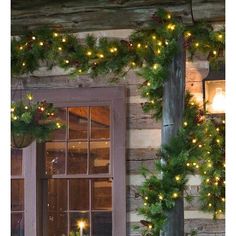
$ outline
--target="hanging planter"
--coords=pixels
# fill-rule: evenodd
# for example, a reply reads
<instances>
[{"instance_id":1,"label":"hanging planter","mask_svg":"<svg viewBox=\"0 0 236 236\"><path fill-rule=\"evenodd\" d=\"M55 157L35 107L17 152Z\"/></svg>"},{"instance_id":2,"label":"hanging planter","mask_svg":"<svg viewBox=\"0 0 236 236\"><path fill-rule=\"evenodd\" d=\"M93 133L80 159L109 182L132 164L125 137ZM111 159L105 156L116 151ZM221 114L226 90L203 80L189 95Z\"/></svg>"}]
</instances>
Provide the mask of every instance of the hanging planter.
<instances>
[{"instance_id":1,"label":"hanging planter","mask_svg":"<svg viewBox=\"0 0 236 236\"><path fill-rule=\"evenodd\" d=\"M24 148L28 146L35 140L34 136L30 133L18 133L12 132L11 135L11 141L12 147L17 148Z\"/></svg>"},{"instance_id":2,"label":"hanging planter","mask_svg":"<svg viewBox=\"0 0 236 236\"><path fill-rule=\"evenodd\" d=\"M62 126L58 121L55 116L55 110L52 104L45 101L35 103L31 103L33 98L31 94L27 94L27 101L22 101L12 102L11 111L11 139L12 147L23 148L28 146L35 140L39 142L45 141L45 140L49 139L51 133L57 129L61 128Z\"/></svg>"}]
</instances>

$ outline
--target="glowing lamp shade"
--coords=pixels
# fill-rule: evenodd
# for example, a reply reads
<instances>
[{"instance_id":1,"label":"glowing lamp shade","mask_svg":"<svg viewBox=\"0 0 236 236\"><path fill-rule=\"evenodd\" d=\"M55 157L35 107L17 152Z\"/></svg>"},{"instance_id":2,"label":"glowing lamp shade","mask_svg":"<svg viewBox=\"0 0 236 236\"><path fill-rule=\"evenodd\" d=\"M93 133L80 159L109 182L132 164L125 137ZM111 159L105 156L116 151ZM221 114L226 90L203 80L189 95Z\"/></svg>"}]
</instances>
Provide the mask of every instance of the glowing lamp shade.
<instances>
[{"instance_id":1,"label":"glowing lamp shade","mask_svg":"<svg viewBox=\"0 0 236 236\"><path fill-rule=\"evenodd\" d=\"M224 114L225 112L225 105L226 107L225 100L225 80L224 67L221 68L221 70L215 71L210 67L209 75L203 80L203 94L205 105L205 110L210 114Z\"/></svg>"},{"instance_id":2,"label":"glowing lamp shade","mask_svg":"<svg viewBox=\"0 0 236 236\"><path fill-rule=\"evenodd\" d=\"M212 101L212 110L218 113L225 113L225 92L221 89L223 88L216 88L216 91Z\"/></svg>"}]
</instances>

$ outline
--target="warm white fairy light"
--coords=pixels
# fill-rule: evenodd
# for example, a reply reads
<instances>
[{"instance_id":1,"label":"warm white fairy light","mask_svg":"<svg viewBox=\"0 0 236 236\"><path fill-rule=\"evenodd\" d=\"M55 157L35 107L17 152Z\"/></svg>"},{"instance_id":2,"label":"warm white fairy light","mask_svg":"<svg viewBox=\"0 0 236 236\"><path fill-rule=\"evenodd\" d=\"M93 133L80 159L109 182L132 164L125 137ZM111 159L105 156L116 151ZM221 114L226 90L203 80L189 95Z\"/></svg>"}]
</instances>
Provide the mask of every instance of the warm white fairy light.
<instances>
[{"instance_id":1,"label":"warm white fairy light","mask_svg":"<svg viewBox=\"0 0 236 236\"><path fill-rule=\"evenodd\" d=\"M197 139L192 139L192 143L196 143L197 141Z\"/></svg>"}]
</instances>

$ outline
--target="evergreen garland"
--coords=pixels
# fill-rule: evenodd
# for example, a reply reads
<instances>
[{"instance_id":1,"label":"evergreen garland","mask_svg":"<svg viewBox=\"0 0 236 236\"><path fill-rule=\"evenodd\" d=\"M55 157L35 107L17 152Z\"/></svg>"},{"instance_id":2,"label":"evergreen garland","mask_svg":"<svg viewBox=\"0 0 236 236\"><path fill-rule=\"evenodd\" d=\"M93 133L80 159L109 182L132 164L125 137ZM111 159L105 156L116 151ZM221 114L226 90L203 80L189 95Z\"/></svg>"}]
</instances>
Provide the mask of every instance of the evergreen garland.
<instances>
[{"instance_id":1,"label":"evergreen garland","mask_svg":"<svg viewBox=\"0 0 236 236\"><path fill-rule=\"evenodd\" d=\"M201 110L199 105L194 101L190 94L186 93L184 119L182 127L168 145L163 145L161 152L161 160L155 161L155 171L149 171L146 167L142 167L141 172L145 179L143 185L139 188L139 192L143 200L143 206L138 209L140 214L145 215L147 221L141 222L145 227L141 228L144 235L150 236L155 235L159 235L167 219L167 214L174 206L177 199L183 197L188 201L191 201L191 196L184 194L189 175L200 174L202 178L202 182L200 188L200 203L203 211L213 213L213 218L215 219L224 213L225 192L224 145L224 119L212 120L207 118L206 114ZM138 225L134 228L140 228Z\"/></svg>"},{"instance_id":2,"label":"evergreen garland","mask_svg":"<svg viewBox=\"0 0 236 236\"><path fill-rule=\"evenodd\" d=\"M49 69L56 65L66 70L73 68L72 75L89 74L94 77L98 75L111 74L115 76L123 76L131 69L138 69L138 74L142 76L145 81L140 87L141 95L148 100L143 106L144 112L151 112L157 120L161 118L163 89L164 82L168 77L169 66L179 49L178 44L178 39L184 35L184 46L190 53L191 57L197 52L201 51L207 54L210 63L216 62L219 58L224 56L224 30L214 31L211 25L200 23L190 26L185 26L166 11L159 9L153 16L153 20L150 25L133 33L128 40L112 40L105 38L96 39L89 34L84 41L78 39L73 35L55 32L45 29L28 33L12 40L12 75L16 76L31 73L39 68L42 62L47 63ZM191 100L191 96L187 93L183 126L169 144L162 147L162 160L155 163L155 173L151 173L147 168L142 169L145 181L139 190L145 205L138 210L149 221L144 221L144 235L158 235L166 220L166 213L172 209L177 199L183 196L189 174L199 173L202 177L200 196L203 210L213 213L215 218L224 211L224 130L222 122L218 123L210 119L206 119L205 114L196 103Z\"/></svg>"}]
</instances>

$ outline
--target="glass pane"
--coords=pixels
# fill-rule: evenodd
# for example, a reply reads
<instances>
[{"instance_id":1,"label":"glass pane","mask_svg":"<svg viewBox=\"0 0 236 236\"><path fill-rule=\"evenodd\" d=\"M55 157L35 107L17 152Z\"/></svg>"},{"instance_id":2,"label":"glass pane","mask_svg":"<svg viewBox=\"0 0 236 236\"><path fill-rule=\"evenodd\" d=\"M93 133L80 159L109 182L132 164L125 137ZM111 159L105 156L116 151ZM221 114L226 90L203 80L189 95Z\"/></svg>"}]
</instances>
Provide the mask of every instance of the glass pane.
<instances>
[{"instance_id":1,"label":"glass pane","mask_svg":"<svg viewBox=\"0 0 236 236\"><path fill-rule=\"evenodd\" d=\"M89 180L85 179L71 179L69 182L69 190L70 210L88 210L89 208Z\"/></svg>"},{"instance_id":2,"label":"glass pane","mask_svg":"<svg viewBox=\"0 0 236 236\"><path fill-rule=\"evenodd\" d=\"M95 107L91 107L90 109L91 117L91 138L94 139L108 139L110 136L110 108L106 106L99 106Z\"/></svg>"},{"instance_id":3,"label":"glass pane","mask_svg":"<svg viewBox=\"0 0 236 236\"><path fill-rule=\"evenodd\" d=\"M90 226L89 219L89 214L87 213L81 213L77 212L75 213L70 213L70 232L69 236L89 236L89 230ZM104 234L103 236L105 236Z\"/></svg>"},{"instance_id":4,"label":"glass pane","mask_svg":"<svg viewBox=\"0 0 236 236\"><path fill-rule=\"evenodd\" d=\"M68 167L67 165L68 170L68 174L86 174L87 172L87 149L88 143L86 142L70 142L68 145Z\"/></svg>"},{"instance_id":5,"label":"glass pane","mask_svg":"<svg viewBox=\"0 0 236 236\"><path fill-rule=\"evenodd\" d=\"M92 180L92 209L95 210L111 210L112 206L112 182L107 179L102 179L98 180Z\"/></svg>"},{"instance_id":6,"label":"glass pane","mask_svg":"<svg viewBox=\"0 0 236 236\"><path fill-rule=\"evenodd\" d=\"M225 80L214 80L212 81L206 81L205 83L205 87L206 95L205 93L207 103L206 104L206 109L211 113L224 113L225 111Z\"/></svg>"},{"instance_id":7,"label":"glass pane","mask_svg":"<svg viewBox=\"0 0 236 236\"><path fill-rule=\"evenodd\" d=\"M24 180L12 180L11 183L11 210L14 211L19 211L24 210Z\"/></svg>"},{"instance_id":8,"label":"glass pane","mask_svg":"<svg viewBox=\"0 0 236 236\"><path fill-rule=\"evenodd\" d=\"M18 176L22 175L22 149L20 149L12 148L11 151L11 175L14 176L15 174L15 176L19 175Z\"/></svg>"},{"instance_id":9,"label":"glass pane","mask_svg":"<svg viewBox=\"0 0 236 236\"><path fill-rule=\"evenodd\" d=\"M90 145L90 173L96 174L103 173L109 173L109 166L110 162L109 158L110 154L110 142L91 142Z\"/></svg>"},{"instance_id":10,"label":"glass pane","mask_svg":"<svg viewBox=\"0 0 236 236\"><path fill-rule=\"evenodd\" d=\"M65 211L67 208L67 180L63 179L51 179L49 180L48 181L48 210L51 211L57 211L55 212L61 211Z\"/></svg>"},{"instance_id":11,"label":"glass pane","mask_svg":"<svg viewBox=\"0 0 236 236\"><path fill-rule=\"evenodd\" d=\"M67 234L67 220L66 213L57 212L51 213L53 212L49 212L48 217L48 236L66 236Z\"/></svg>"},{"instance_id":12,"label":"glass pane","mask_svg":"<svg viewBox=\"0 0 236 236\"><path fill-rule=\"evenodd\" d=\"M69 139L87 139L88 127L88 107L73 107L69 108Z\"/></svg>"},{"instance_id":13,"label":"glass pane","mask_svg":"<svg viewBox=\"0 0 236 236\"><path fill-rule=\"evenodd\" d=\"M11 216L11 236L24 236L24 216L23 212L21 213L12 213Z\"/></svg>"},{"instance_id":14,"label":"glass pane","mask_svg":"<svg viewBox=\"0 0 236 236\"><path fill-rule=\"evenodd\" d=\"M50 142L46 143L46 174L50 175L55 174L64 174L65 172L65 152L66 144L63 142Z\"/></svg>"},{"instance_id":15,"label":"glass pane","mask_svg":"<svg viewBox=\"0 0 236 236\"><path fill-rule=\"evenodd\" d=\"M95 236L112 236L112 213L110 212L95 212L93 213L92 214L92 222L93 226L92 228L93 230L92 235Z\"/></svg>"},{"instance_id":16,"label":"glass pane","mask_svg":"<svg viewBox=\"0 0 236 236\"><path fill-rule=\"evenodd\" d=\"M51 136L51 140L65 140L66 136L66 108L57 108L57 113L56 111L57 116L57 120L59 123L64 125L64 127L60 129L55 130Z\"/></svg>"}]
</instances>

